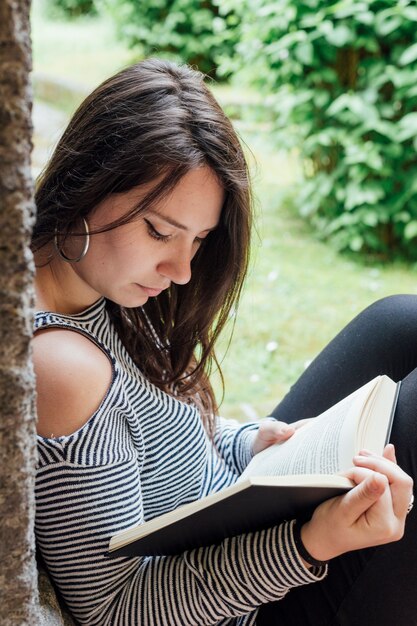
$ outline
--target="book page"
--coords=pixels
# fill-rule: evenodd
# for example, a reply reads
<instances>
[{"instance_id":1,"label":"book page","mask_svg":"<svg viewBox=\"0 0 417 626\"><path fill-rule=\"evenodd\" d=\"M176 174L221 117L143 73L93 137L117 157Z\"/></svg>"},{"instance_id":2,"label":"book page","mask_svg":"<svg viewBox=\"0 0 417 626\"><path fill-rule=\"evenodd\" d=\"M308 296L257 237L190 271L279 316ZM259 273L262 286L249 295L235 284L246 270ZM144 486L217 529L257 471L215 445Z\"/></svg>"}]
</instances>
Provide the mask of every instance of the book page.
<instances>
[{"instance_id":1,"label":"book page","mask_svg":"<svg viewBox=\"0 0 417 626\"><path fill-rule=\"evenodd\" d=\"M378 393L372 394L367 403L366 410L366 416L360 420L357 436L357 447L358 449L363 447L375 451L381 451L389 439L397 399L399 390L399 385L386 376L381 376L380 384L378 389Z\"/></svg>"},{"instance_id":2,"label":"book page","mask_svg":"<svg viewBox=\"0 0 417 626\"><path fill-rule=\"evenodd\" d=\"M376 386L377 380L373 380L298 430L290 439L283 443L271 446L254 457L239 479L243 479L253 476L262 476L298 474L333 474L347 469L352 466L352 457L356 450L356 434L359 417L369 395Z\"/></svg>"}]
</instances>

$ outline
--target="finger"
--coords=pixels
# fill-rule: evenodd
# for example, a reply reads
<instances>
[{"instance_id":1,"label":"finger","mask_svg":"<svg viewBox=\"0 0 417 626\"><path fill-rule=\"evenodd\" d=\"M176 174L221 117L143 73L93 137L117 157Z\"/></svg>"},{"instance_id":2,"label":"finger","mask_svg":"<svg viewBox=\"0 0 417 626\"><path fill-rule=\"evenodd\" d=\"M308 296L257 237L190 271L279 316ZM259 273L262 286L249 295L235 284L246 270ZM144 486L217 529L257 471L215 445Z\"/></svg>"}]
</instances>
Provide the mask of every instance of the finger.
<instances>
[{"instance_id":1,"label":"finger","mask_svg":"<svg viewBox=\"0 0 417 626\"><path fill-rule=\"evenodd\" d=\"M354 465L373 470L386 476L389 482L390 490L392 495L393 507L395 515L402 517L406 513L411 497L413 489L413 481L396 463L386 458L375 455L366 451L361 451L365 453L354 457ZM392 451L387 453L392 456Z\"/></svg>"},{"instance_id":2,"label":"finger","mask_svg":"<svg viewBox=\"0 0 417 626\"><path fill-rule=\"evenodd\" d=\"M365 450L362 450L360 454L354 455L353 460L355 465L368 468L386 475L390 483L407 478L407 475L395 462L385 456L380 456Z\"/></svg>"},{"instance_id":3,"label":"finger","mask_svg":"<svg viewBox=\"0 0 417 626\"><path fill-rule=\"evenodd\" d=\"M390 443L386 445L382 453L382 457L396 464L397 464L395 449L394 445ZM367 449L361 449L358 453L360 455L369 457L380 456Z\"/></svg>"},{"instance_id":4,"label":"finger","mask_svg":"<svg viewBox=\"0 0 417 626\"><path fill-rule=\"evenodd\" d=\"M357 485L373 474L373 471L367 468L357 467L353 467L348 470L342 473L342 475L348 478L352 481Z\"/></svg>"},{"instance_id":5,"label":"finger","mask_svg":"<svg viewBox=\"0 0 417 626\"><path fill-rule=\"evenodd\" d=\"M396 464L397 464L396 454L395 452L395 448L393 444L387 444L383 452L383 456L392 462Z\"/></svg>"},{"instance_id":6,"label":"finger","mask_svg":"<svg viewBox=\"0 0 417 626\"><path fill-rule=\"evenodd\" d=\"M371 475L366 476L366 478L344 496L340 502L340 507L348 525L352 525L367 511L377 502L384 493L388 485L387 479L384 475L373 472Z\"/></svg>"}]
</instances>

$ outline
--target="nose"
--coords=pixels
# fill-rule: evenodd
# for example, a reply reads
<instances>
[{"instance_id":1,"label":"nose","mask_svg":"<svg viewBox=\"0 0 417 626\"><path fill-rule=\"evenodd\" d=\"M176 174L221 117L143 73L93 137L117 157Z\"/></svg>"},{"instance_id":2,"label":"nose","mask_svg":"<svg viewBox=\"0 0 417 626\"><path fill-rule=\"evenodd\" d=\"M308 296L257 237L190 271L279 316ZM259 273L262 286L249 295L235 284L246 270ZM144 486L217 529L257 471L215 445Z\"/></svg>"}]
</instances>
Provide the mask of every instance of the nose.
<instances>
[{"instance_id":1,"label":"nose","mask_svg":"<svg viewBox=\"0 0 417 626\"><path fill-rule=\"evenodd\" d=\"M173 250L168 257L163 259L159 264L157 269L160 274L174 283L179 284L185 284L189 282L191 278L191 261L194 255L192 250L189 250L185 248Z\"/></svg>"}]
</instances>

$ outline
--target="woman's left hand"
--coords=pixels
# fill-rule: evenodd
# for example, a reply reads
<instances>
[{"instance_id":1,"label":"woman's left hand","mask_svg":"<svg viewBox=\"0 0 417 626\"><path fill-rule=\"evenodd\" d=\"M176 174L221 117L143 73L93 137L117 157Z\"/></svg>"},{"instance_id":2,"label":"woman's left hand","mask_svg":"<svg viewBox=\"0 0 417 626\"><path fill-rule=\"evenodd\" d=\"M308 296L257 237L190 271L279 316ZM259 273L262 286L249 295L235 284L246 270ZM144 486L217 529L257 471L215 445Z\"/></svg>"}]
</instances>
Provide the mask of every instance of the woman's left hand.
<instances>
[{"instance_id":1,"label":"woman's left hand","mask_svg":"<svg viewBox=\"0 0 417 626\"><path fill-rule=\"evenodd\" d=\"M326 561L350 551L384 544L399 540L403 536L406 517L410 509L413 490L413 480L397 464L393 444L387 444L381 457L364 449L354 457L354 467L344 474L357 485L345 494L326 501L317 507L311 519L302 526L302 541L307 551L319 561Z\"/></svg>"},{"instance_id":2,"label":"woman's left hand","mask_svg":"<svg viewBox=\"0 0 417 626\"><path fill-rule=\"evenodd\" d=\"M253 445L253 453L256 454L274 444L283 442L290 438L297 430L308 423L312 418L307 418L290 424L280 421L274 421L270 419L261 422Z\"/></svg>"}]
</instances>

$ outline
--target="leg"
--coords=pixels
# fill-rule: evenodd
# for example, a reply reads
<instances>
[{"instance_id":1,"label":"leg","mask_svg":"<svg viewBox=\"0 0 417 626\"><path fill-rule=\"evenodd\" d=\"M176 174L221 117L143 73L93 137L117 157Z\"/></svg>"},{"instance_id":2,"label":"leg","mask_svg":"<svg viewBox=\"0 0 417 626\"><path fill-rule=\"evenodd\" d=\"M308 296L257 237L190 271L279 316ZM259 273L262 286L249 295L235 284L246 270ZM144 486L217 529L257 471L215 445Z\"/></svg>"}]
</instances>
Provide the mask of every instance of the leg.
<instances>
[{"instance_id":1,"label":"leg","mask_svg":"<svg viewBox=\"0 0 417 626\"><path fill-rule=\"evenodd\" d=\"M330 562L328 576L324 581L293 590L281 601L262 606L257 620L257 626L339 626L414 626L417 622L417 596L414 583L417 579L417 511L415 507L407 518L406 533L401 541L374 548L348 553ZM417 481L417 368L403 380L395 417L391 439L395 446L399 465Z\"/></svg>"},{"instance_id":2,"label":"leg","mask_svg":"<svg viewBox=\"0 0 417 626\"><path fill-rule=\"evenodd\" d=\"M379 374L385 374L397 381L402 379L417 366L417 296L409 295L400 295L382 299L366 309L338 334L310 365L271 414L279 420L290 422L319 414Z\"/></svg>"},{"instance_id":3,"label":"leg","mask_svg":"<svg viewBox=\"0 0 417 626\"><path fill-rule=\"evenodd\" d=\"M273 413L277 418L290 421L319 413L379 373L386 373L396 380L403 379L391 437L396 449L399 465L417 481L417 296L397 296L382 300L368 308L344 329L315 360ZM413 509L407 519L406 533L401 541L384 546L349 553L333 560L330 564L328 577L322 582L293 590L284 600L261 607L257 622L257 626L301 626L401 626L412 626L417 623L417 595L414 590L417 577L417 510Z\"/></svg>"}]
</instances>

